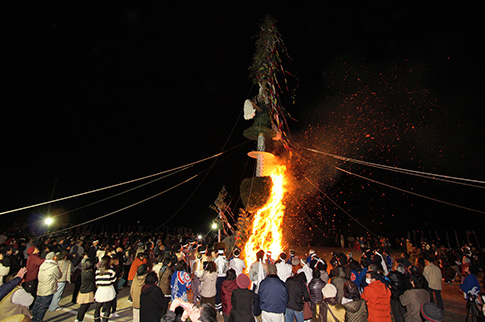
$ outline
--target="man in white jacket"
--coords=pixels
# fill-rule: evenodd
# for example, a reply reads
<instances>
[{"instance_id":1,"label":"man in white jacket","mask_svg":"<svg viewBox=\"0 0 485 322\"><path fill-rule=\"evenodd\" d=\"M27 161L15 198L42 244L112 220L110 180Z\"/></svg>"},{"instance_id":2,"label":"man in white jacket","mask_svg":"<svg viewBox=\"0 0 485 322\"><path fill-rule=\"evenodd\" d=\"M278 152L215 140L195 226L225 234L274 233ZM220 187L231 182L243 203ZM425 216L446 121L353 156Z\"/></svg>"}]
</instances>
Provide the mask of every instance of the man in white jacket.
<instances>
[{"instance_id":1,"label":"man in white jacket","mask_svg":"<svg viewBox=\"0 0 485 322\"><path fill-rule=\"evenodd\" d=\"M34 303L34 306L32 312L33 317L32 321L37 322L41 322L52 300L54 295L57 290L57 284L62 275L57 263L57 255L53 252L49 252L46 256L43 264L39 267L38 282L37 297Z\"/></svg>"}]
</instances>

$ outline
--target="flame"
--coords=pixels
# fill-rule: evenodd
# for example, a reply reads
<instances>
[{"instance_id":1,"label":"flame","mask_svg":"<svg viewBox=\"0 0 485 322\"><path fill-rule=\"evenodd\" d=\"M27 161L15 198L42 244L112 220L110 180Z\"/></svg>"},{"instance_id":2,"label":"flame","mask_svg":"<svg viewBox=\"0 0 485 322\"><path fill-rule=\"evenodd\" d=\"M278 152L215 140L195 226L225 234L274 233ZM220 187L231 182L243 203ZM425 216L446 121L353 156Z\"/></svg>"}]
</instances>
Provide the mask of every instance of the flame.
<instances>
[{"instance_id":1,"label":"flame","mask_svg":"<svg viewBox=\"0 0 485 322\"><path fill-rule=\"evenodd\" d=\"M243 253L249 270L250 264L256 261L256 252L262 249L266 252L270 250L273 256L277 256L283 251L282 240L282 229L281 225L284 214L285 207L282 202L286 191L286 183L285 179L286 167L282 165L275 166L270 176L273 183L271 194L268 202L254 214L252 232L247 242L243 248Z\"/></svg>"}]
</instances>

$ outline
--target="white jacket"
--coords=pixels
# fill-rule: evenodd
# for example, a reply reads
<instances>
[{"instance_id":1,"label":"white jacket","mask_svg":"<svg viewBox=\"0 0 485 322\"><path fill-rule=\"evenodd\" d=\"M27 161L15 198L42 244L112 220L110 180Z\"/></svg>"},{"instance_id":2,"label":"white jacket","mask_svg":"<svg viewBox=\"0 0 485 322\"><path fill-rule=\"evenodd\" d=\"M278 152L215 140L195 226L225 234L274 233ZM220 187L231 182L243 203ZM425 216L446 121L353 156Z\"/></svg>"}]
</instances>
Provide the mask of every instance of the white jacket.
<instances>
[{"instance_id":1,"label":"white jacket","mask_svg":"<svg viewBox=\"0 0 485 322\"><path fill-rule=\"evenodd\" d=\"M38 276L38 283L37 296L47 296L53 294L57 291L57 284L58 280L62 275L62 274L58 266L56 261L50 260L45 260L43 264L40 265Z\"/></svg>"}]
</instances>

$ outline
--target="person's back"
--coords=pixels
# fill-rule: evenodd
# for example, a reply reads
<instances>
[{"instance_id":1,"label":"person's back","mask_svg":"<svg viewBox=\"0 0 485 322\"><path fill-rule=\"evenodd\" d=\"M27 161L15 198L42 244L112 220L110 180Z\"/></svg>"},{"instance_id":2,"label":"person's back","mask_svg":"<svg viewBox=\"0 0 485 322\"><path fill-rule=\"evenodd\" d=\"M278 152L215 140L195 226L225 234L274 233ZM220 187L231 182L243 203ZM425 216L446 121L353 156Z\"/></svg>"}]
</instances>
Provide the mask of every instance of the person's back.
<instances>
[{"instance_id":1,"label":"person's back","mask_svg":"<svg viewBox=\"0 0 485 322\"><path fill-rule=\"evenodd\" d=\"M288 288L289 297L288 301L287 308L298 312L303 311L303 305L304 301L309 303L310 299L308 289L306 283L306 279L305 274L302 272L296 276L288 278L286 282L287 290Z\"/></svg>"},{"instance_id":2,"label":"person's back","mask_svg":"<svg viewBox=\"0 0 485 322\"><path fill-rule=\"evenodd\" d=\"M140 298L140 321L147 322L160 322L161 318L166 312L168 305L168 298L164 295L162 291L156 284L158 280L158 277L156 273L152 271L146 275L145 284L142 288Z\"/></svg>"},{"instance_id":3,"label":"person's back","mask_svg":"<svg viewBox=\"0 0 485 322\"><path fill-rule=\"evenodd\" d=\"M375 321L391 321L391 307L390 303L391 293L387 286L379 280L377 274L374 272L372 272L367 274L368 279L370 279L370 284L366 286L362 294L362 298L366 301L368 309L370 322Z\"/></svg>"},{"instance_id":4,"label":"person's back","mask_svg":"<svg viewBox=\"0 0 485 322\"><path fill-rule=\"evenodd\" d=\"M259 284L259 300L263 316L263 321L265 321L267 317L271 316L272 319L283 321L289 297L288 289L284 282L280 280L276 274L276 266L273 264L268 264L268 271L269 275Z\"/></svg>"}]
</instances>

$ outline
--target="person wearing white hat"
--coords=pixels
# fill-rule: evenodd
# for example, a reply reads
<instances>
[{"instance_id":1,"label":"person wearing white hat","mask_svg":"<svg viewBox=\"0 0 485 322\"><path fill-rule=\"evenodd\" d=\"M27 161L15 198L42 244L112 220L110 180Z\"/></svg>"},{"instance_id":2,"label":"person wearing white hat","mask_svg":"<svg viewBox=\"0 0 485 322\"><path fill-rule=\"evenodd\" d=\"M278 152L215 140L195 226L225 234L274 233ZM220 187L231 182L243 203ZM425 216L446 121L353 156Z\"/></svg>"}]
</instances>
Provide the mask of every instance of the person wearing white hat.
<instances>
[{"instance_id":1,"label":"person wearing white hat","mask_svg":"<svg viewBox=\"0 0 485 322\"><path fill-rule=\"evenodd\" d=\"M38 279L39 282L37 291L37 295L32 312L33 317L32 321L36 322L38 321L42 321L49 306L54 296L54 294L57 290L57 281L61 278L62 274L58 266L56 254L54 252L50 252L46 255L44 263L40 264Z\"/></svg>"},{"instance_id":2,"label":"person wearing white hat","mask_svg":"<svg viewBox=\"0 0 485 322\"><path fill-rule=\"evenodd\" d=\"M236 276L239 276L243 271L246 267L246 266L245 262L241 259L239 258L241 251L237 248L236 248L233 253L234 257L229 261L229 267L235 270L236 274Z\"/></svg>"},{"instance_id":3,"label":"person wearing white hat","mask_svg":"<svg viewBox=\"0 0 485 322\"><path fill-rule=\"evenodd\" d=\"M345 321L345 316L346 312L343 306L337 302L337 290L335 286L329 283L327 283L322 289L323 298L322 302L317 303L313 311L312 321L316 320L319 321Z\"/></svg>"}]
</instances>

